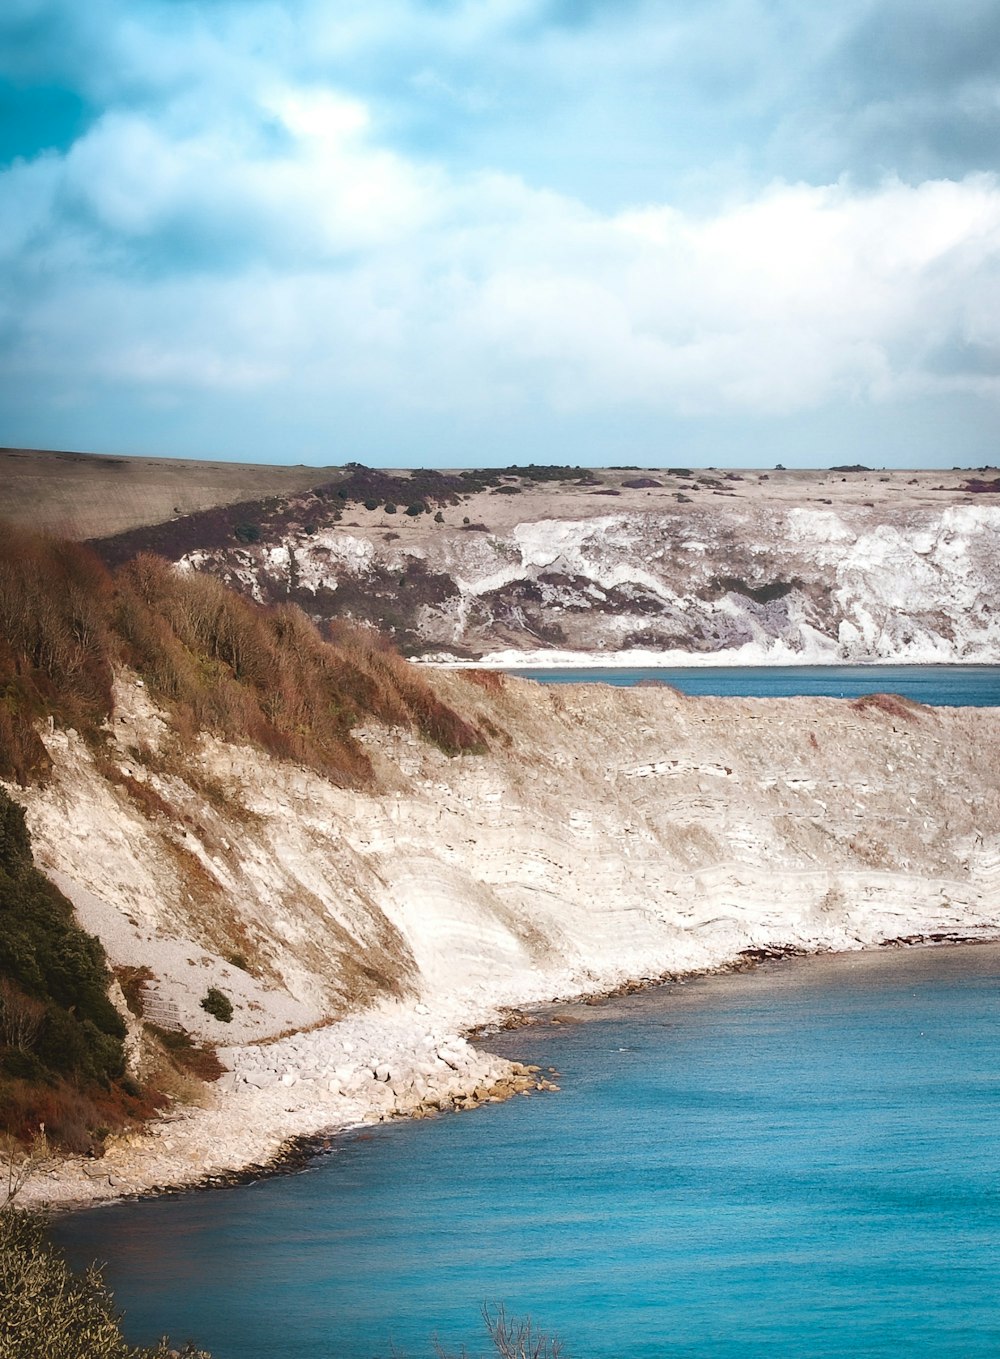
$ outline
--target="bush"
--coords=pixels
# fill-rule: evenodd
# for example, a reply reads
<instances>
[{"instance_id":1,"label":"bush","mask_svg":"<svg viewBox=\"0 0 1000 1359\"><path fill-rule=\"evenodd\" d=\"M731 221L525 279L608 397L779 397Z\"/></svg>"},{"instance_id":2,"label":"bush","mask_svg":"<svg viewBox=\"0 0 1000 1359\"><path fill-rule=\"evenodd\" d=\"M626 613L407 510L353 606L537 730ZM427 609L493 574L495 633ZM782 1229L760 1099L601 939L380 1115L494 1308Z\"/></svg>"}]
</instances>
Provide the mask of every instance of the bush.
<instances>
[{"instance_id":1,"label":"bush","mask_svg":"<svg viewBox=\"0 0 1000 1359\"><path fill-rule=\"evenodd\" d=\"M46 1238L41 1218L7 1206L0 1211L0 1354L5 1359L166 1359L172 1352L166 1338L153 1348L135 1348L126 1342L120 1330L121 1318L96 1266L81 1274L72 1273L60 1252ZM188 1345L176 1353L192 1359L210 1359L207 1353Z\"/></svg>"},{"instance_id":2,"label":"bush","mask_svg":"<svg viewBox=\"0 0 1000 1359\"><path fill-rule=\"evenodd\" d=\"M341 625L328 643L301 610L289 603L268 609L250 602L208 575L178 573L160 558L143 554L119 568L114 577L84 548L13 534L0 544L0 775L25 782L44 777L51 763L34 725L49 716L99 746L112 711L112 670L123 663L137 672L183 738L207 730L226 740L256 744L279 758L297 760L338 783L357 786L371 778L371 764L350 729L364 717L415 727L440 744L436 731L450 729L443 746L453 750L479 747L482 736L452 712L448 720L428 683L368 631ZM119 772L114 779L149 814L173 814L148 785Z\"/></svg>"},{"instance_id":3,"label":"bush","mask_svg":"<svg viewBox=\"0 0 1000 1359\"><path fill-rule=\"evenodd\" d=\"M125 1025L106 994L110 977L102 944L75 924L72 905L34 866L23 809L0 788L0 1069L9 1069L11 1052L31 1053L48 1072L102 1084L123 1073Z\"/></svg>"},{"instance_id":4,"label":"bush","mask_svg":"<svg viewBox=\"0 0 1000 1359\"><path fill-rule=\"evenodd\" d=\"M415 501L408 506L405 513L411 517L417 517L426 512L427 507L423 504Z\"/></svg>"},{"instance_id":5,"label":"bush","mask_svg":"<svg viewBox=\"0 0 1000 1359\"><path fill-rule=\"evenodd\" d=\"M231 1022L233 1015L233 1006L231 1001L225 993L216 987L210 987L206 995L200 1002L201 1007L220 1021L227 1023Z\"/></svg>"},{"instance_id":6,"label":"bush","mask_svg":"<svg viewBox=\"0 0 1000 1359\"><path fill-rule=\"evenodd\" d=\"M234 536L242 543L247 544L259 542L261 538L261 530L258 525L250 523L241 523L236 526L234 530Z\"/></svg>"},{"instance_id":7,"label":"bush","mask_svg":"<svg viewBox=\"0 0 1000 1359\"><path fill-rule=\"evenodd\" d=\"M384 512L387 514L395 514L397 511L397 507L395 503L390 501L387 501L384 506Z\"/></svg>"}]
</instances>

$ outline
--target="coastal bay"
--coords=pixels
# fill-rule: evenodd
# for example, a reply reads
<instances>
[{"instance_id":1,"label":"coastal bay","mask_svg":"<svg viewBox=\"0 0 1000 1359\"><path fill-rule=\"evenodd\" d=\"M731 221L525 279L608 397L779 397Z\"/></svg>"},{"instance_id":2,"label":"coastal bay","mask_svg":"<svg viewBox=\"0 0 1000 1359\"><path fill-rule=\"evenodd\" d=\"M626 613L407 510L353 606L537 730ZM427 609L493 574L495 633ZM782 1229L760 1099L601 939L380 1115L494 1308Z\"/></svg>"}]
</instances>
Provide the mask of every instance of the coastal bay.
<instances>
[{"instance_id":1,"label":"coastal bay","mask_svg":"<svg viewBox=\"0 0 1000 1359\"><path fill-rule=\"evenodd\" d=\"M871 952L768 963L747 973L690 980L627 998L539 1011L533 1025L488 1040L500 1054L558 1069L560 1092L415 1124L397 1123L344 1136L306 1172L242 1188L106 1209L61 1220L56 1231L76 1260L103 1257L132 1336L149 1340L157 1326L200 1337L220 1359L367 1359L396 1347L413 1356L429 1353L434 1335L448 1348L478 1344L477 1313L483 1299L497 1299L561 1335L571 1352L589 1356L779 1357L923 1354L984 1359L1000 1344L1000 1197L997 1193L1000 945Z\"/></svg>"}]
</instances>

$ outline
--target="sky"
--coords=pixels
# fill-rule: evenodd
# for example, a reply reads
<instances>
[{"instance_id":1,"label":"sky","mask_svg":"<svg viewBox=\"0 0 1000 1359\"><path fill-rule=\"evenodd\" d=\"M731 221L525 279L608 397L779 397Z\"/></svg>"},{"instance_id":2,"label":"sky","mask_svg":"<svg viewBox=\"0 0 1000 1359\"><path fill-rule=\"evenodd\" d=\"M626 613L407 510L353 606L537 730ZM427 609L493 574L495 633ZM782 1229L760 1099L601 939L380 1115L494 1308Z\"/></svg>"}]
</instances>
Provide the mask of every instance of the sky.
<instances>
[{"instance_id":1,"label":"sky","mask_svg":"<svg viewBox=\"0 0 1000 1359\"><path fill-rule=\"evenodd\" d=\"M997 462L1000 401L1000 4L989 0L478 0L4 0L0 12L0 444L279 463L462 466L541 462L599 465L975 466Z\"/></svg>"}]
</instances>

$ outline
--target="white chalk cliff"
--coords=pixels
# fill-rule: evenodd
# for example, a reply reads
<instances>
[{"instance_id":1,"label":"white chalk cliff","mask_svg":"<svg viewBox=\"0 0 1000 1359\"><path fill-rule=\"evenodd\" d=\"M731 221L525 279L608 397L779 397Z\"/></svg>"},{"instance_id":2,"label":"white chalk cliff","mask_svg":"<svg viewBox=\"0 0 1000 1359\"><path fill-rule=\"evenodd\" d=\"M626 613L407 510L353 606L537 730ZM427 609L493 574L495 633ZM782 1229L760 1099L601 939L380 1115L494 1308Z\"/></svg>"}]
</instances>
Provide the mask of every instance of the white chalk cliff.
<instances>
[{"instance_id":1,"label":"white chalk cliff","mask_svg":"<svg viewBox=\"0 0 1000 1359\"><path fill-rule=\"evenodd\" d=\"M486 1087L501 1074L498 1064L463 1049L454 1032L510 1006L615 987L628 980L718 966L759 948L850 949L907 937L995 937L1000 931L1000 740L995 711L856 704L833 700L690 699L665 689L550 688L511 679L491 689L453 672L433 678L443 698L491 734L487 753L450 758L405 731L366 731L377 783L368 791L338 789L310 771L204 737L188 753L178 753L140 685L121 676L113 738L119 767L158 795L145 809L100 771L73 733L47 734L55 772L45 787L13 791L26 804L36 859L76 899L84 925L100 933L114 962L147 962L156 974L155 995L192 1031L221 1041L231 1070L211 1109L191 1111L134 1146L110 1150L99 1192L114 1193L226 1169L272 1153L284 1137L410 1108L459 1073ZM197 1005L209 984L225 989L237 1006L232 1026L220 1024ZM80 1197L84 1174L71 1171L48 1196ZM257 1040L322 1020L329 1026L260 1047ZM225 959L238 952L251 963L252 976Z\"/></svg>"},{"instance_id":2,"label":"white chalk cliff","mask_svg":"<svg viewBox=\"0 0 1000 1359\"><path fill-rule=\"evenodd\" d=\"M427 653L487 656L510 664L535 651L540 660L591 653L614 664L627 660L729 663L916 662L1000 662L1000 506L977 503L925 506L788 504L721 497L682 507L666 501L581 518L581 501L559 502L576 517L498 520L488 532L445 524L431 529L400 520L401 533L369 514L363 523L322 528L310 536L289 530L277 544L196 551L183 560L187 566L208 570L261 599L293 598L315 617L375 604L404 644Z\"/></svg>"}]
</instances>

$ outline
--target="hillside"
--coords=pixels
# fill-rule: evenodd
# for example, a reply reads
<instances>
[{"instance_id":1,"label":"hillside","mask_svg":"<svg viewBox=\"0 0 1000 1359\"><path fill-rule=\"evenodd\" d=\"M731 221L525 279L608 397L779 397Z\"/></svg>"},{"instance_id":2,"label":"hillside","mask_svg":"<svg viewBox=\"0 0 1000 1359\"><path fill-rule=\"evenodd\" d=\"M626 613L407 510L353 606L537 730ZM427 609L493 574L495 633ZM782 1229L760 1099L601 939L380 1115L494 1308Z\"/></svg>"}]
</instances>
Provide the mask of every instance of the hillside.
<instances>
[{"instance_id":1,"label":"hillside","mask_svg":"<svg viewBox=\"0 0 1000 1359\"><path fill-rule=\"evenodd\" d=\"M0 778L25 815L35 862L28 875L27 841L15 835L10 908L24 921L69 920L62 892L92 940L80 945L118 1006L100 1022L123 1047L90 1073L95 1101L119 1081L120 1108L50 1127L58 1141L89 1153L54 1168L31 1192L49 1201L74 1202L220 1175L277 1154L290 1138L367 1120L460 1107L550 1085L544 1077L470 1048L460 1032L527 1004L719 967L741 966L776 952L845 949L904 941L994 938L1000 931L1000 739L989 709L932 709L884 694L860 700L692 700L672 690L540 685L495 673L414 667L372 634L340 620L318 627L293 603L259 604L200 571L139 554L111 571L89 547L9 531L0 548ZM938 570L986 570L955 524L986 524L995 509L953 505L951 537L920 541ZM10 1108L11 1080L64 1078L27 1068L45 1055L32 1033L23 1052L7 1026L0 1094ZM49 1003L22 957L0 967L30 1003ZM113 1130L167 1100L171 1114L146 1132ZM993 627L988 599L970 611Z\"/></svg>"},{"instance_id":2,"label":"hillside","mask_svg":"<svg viewBox=\"0 0 1000 1359\"><path fill-rule=\"evenodd\" d=\"M6 458L10 503L38 527L57 526L69 501L81 507L75 523L112 566L150 549L266 603L294 602L316 621L345 618L376 624L408 655L497 658L512 663L550 658L734 662L999 661L1000 620L991 603L1000 591L1000 478L994 470L878 472L848 466L825 472L546 467L469 471L387 472L364 468L282 469L25 454Z\"/></svg>"}]
</instances>

